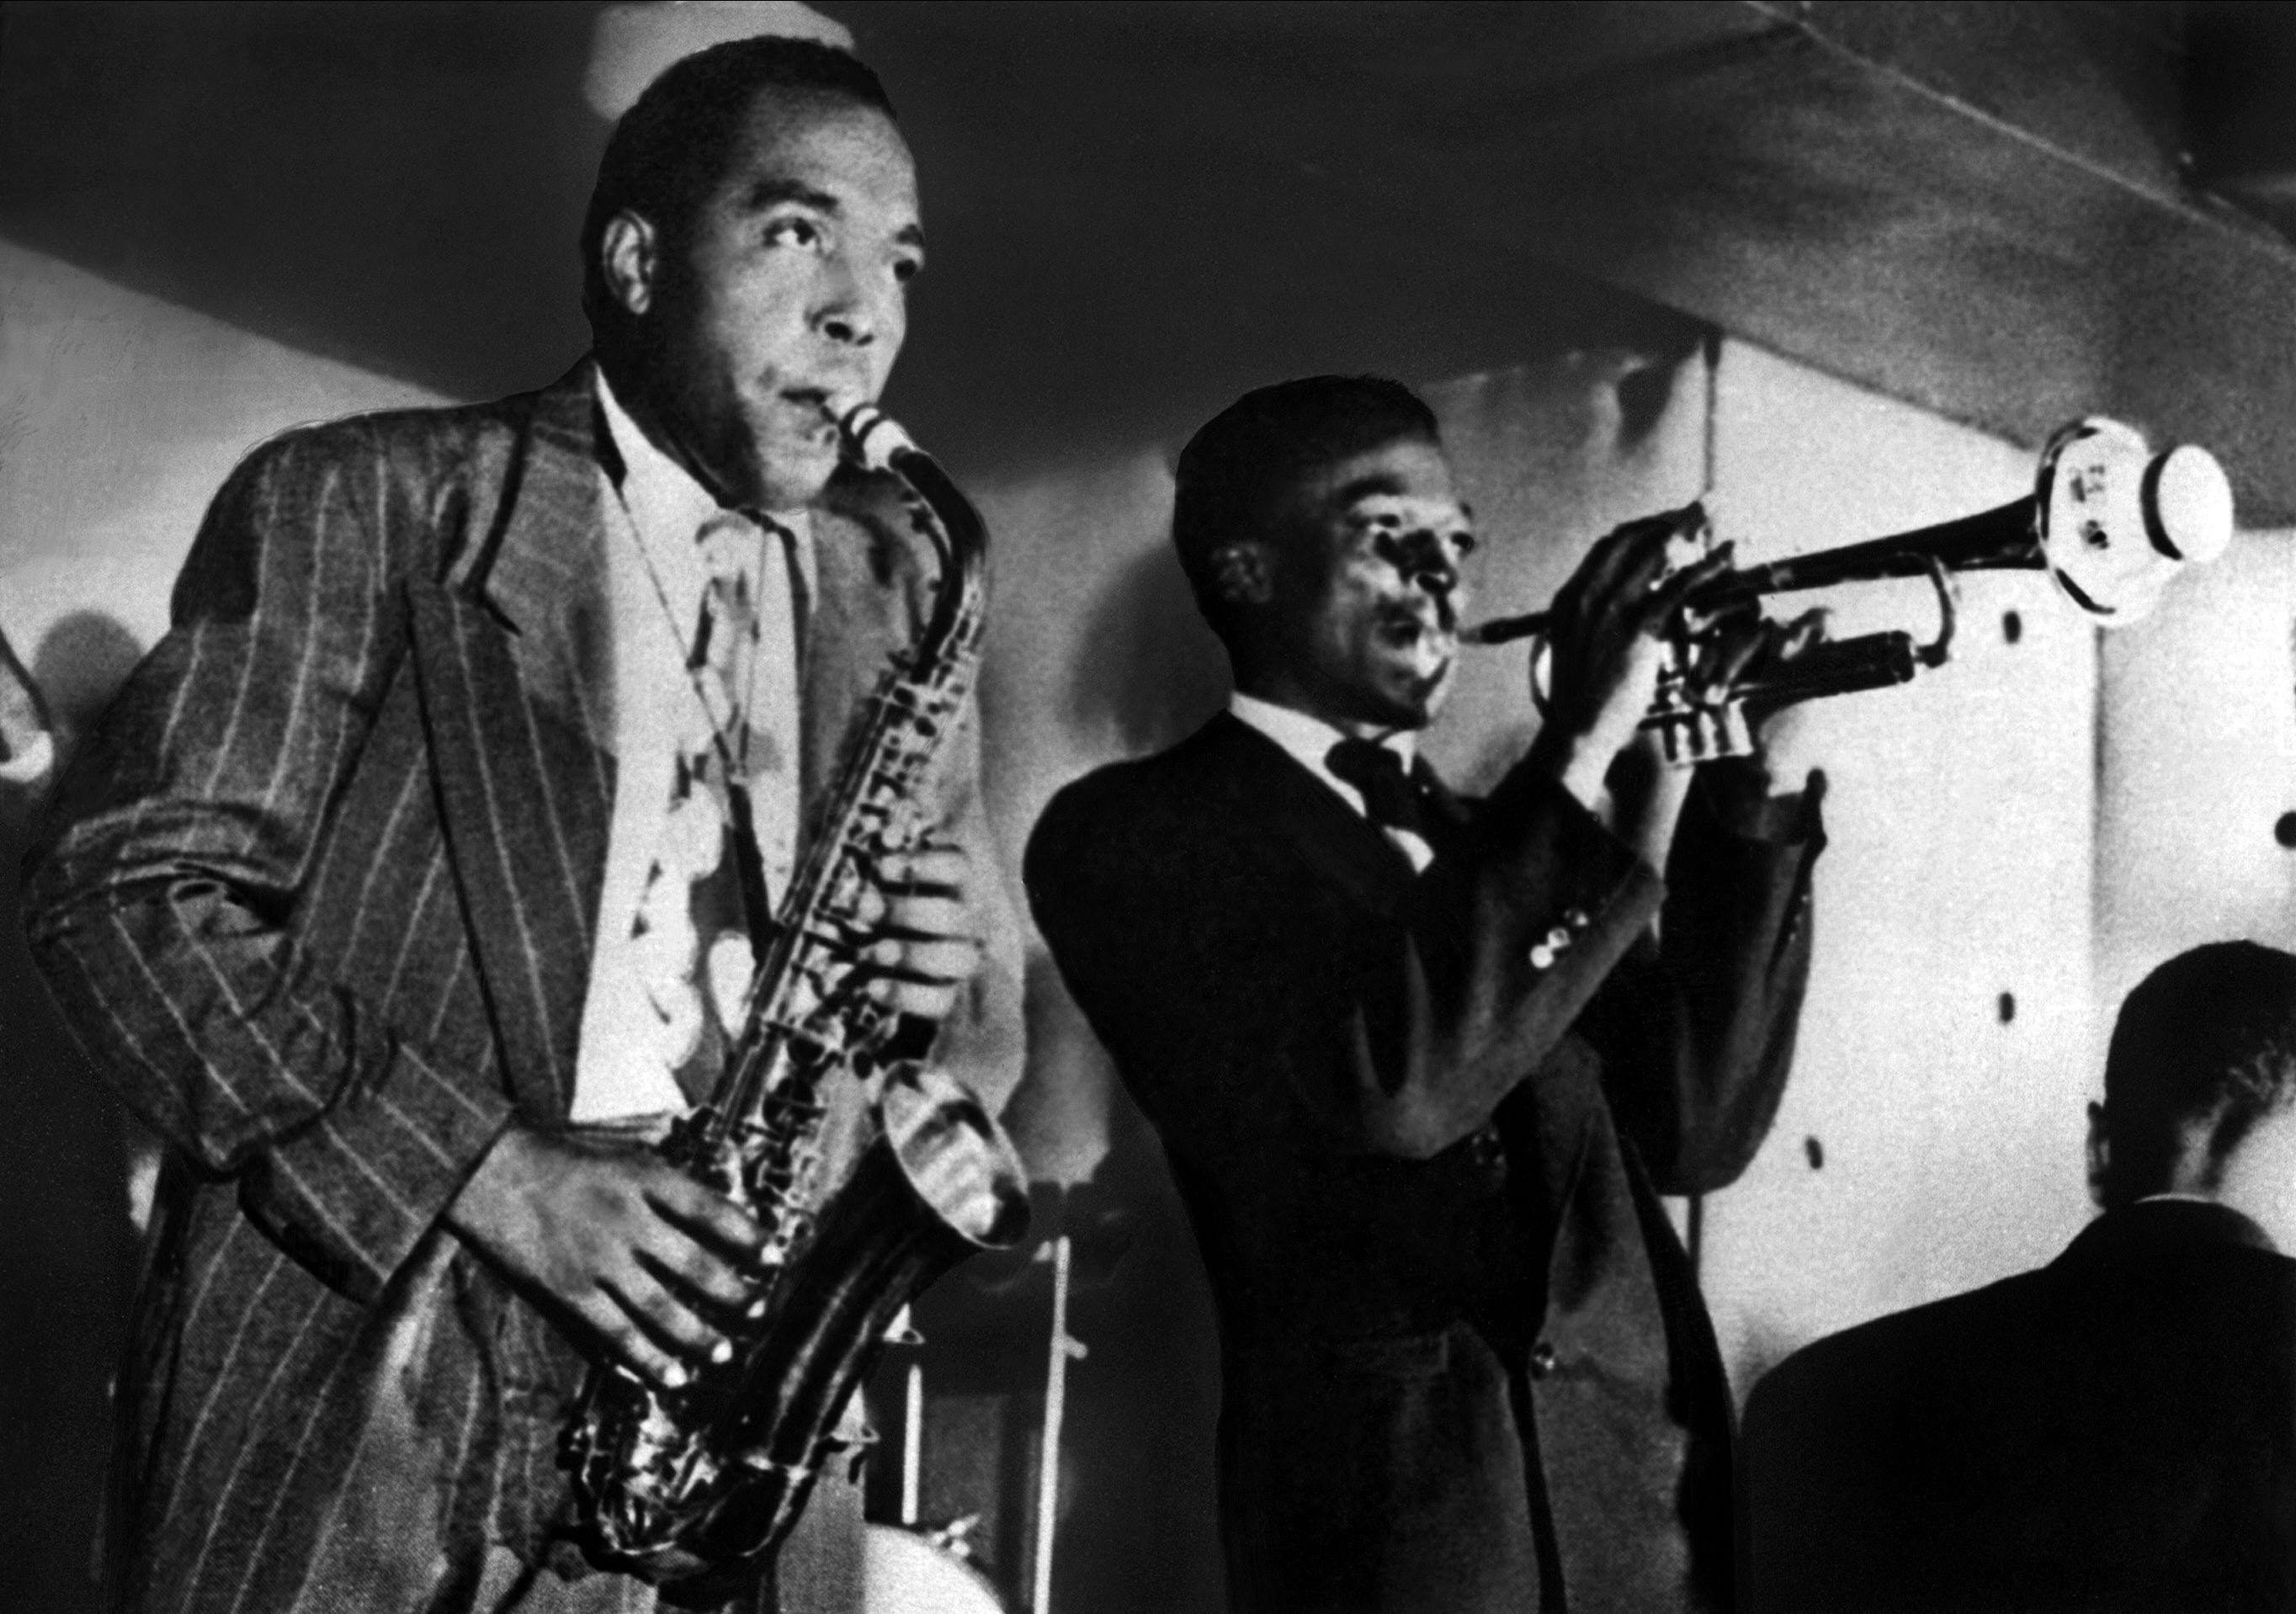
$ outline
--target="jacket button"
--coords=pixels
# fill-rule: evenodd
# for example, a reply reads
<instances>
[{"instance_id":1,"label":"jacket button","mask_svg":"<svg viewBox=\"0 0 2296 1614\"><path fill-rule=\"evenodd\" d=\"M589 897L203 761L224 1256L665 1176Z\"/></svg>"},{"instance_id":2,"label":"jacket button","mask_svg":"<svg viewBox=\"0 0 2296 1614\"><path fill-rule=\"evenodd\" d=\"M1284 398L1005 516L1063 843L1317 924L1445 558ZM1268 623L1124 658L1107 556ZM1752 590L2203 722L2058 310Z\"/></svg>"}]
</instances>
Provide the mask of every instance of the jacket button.
<instances>
[{"instance_id":1,"label":"jacket button","mask_svg":"<svg viewBox=\"0 0 2296 1614\"><path fill-rule=\"evenodd\" d=\"M1549 1340L1539 1340L1529 1356L1528 1370L1530 1377L1535 1380L1544 1379L1553 1372L1556 1364L1557 1358L1555 1350Z\"/></svg>"}]
</instances>

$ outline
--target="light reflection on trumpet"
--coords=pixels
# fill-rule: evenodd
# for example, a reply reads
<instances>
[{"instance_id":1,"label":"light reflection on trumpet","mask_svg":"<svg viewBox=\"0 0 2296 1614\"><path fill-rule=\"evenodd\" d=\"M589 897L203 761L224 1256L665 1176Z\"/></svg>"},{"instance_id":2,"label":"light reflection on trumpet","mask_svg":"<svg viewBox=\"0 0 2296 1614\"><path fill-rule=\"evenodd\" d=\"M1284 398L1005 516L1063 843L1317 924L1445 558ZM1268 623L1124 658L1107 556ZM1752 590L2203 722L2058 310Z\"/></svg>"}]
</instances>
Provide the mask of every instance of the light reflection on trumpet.
<instances>
[{"instance_id":1,"label":"light reflection on trumpet","mask_svg":"<svg viewBox=\"0 0 2296 1614\"><path fill-rule=\"evenodd\" d=\"M2215 560L2229 542L2234 516L2230 486L2218 461L2203 448L2184 444L2153 455L2141 433L2118 422L2089 416L2058 430L2043 450L2034 495L1995 509L1932 527L1725 573L1693 591L1669 642L1670 655L1644 726L1657 731L1668 760L1680 766L1753 751L1753 731L1769 715L1800 701L1902 684L1950 659L1957 573L1982 569L2046 569L2062 594L2102 627L2140 620L2182 568ZM1941 631L1926 644L1900 629L1817 644L1791 660L1718 692L1703 689L1691 675L1706 633L1723 613L1767 595L1854 582L1920 577L1930 578L1940 602ZM1464 643L1496 644L1543 633L1547 619L1544 612L1488 620L1462 632Z\"/></svg>"}]
</instances>

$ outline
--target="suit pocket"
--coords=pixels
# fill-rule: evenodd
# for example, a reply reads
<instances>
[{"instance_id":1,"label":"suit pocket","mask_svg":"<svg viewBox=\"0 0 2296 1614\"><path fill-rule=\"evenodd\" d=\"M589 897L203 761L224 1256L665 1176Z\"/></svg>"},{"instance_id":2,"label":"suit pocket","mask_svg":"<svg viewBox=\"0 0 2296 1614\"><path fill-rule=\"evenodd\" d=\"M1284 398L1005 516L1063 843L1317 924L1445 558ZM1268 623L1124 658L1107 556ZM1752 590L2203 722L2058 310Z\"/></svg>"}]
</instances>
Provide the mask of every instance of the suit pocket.
<instances>
[{"instance_id":1,"label":"suit pocket","mask_svg":"<svg viewBox=\"0 0 2296 1614\"><path fill-rule=\"evenodd\" d=\"M1330 1364L1338 1372L1387 1378L1416 1378L1442 1376L1450 1365L1450 1348L1447 1332L1432 1333L1373 1338L1338 1341L1327 1348Z\"/></svg>"}]
</instances>

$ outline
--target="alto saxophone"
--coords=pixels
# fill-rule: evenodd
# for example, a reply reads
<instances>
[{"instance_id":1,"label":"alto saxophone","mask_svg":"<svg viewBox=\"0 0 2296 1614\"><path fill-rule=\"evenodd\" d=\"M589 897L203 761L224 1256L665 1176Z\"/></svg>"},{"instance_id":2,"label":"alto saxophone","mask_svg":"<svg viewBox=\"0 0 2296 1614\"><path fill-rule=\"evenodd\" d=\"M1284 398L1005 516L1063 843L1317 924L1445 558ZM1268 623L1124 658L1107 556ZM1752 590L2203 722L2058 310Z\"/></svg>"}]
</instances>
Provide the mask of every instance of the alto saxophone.
<instances>
[{"instance_id":1,"label":"alto saxophone","mask_svg":"<svg viewBox=\"0 0 2296 1614\"><path fill-rule=\"evenodd\" d=\"M741 1205L769 1231L761 1257L764 1316L731 1324L732 1362L703 1368L680 1390L657 1389L619 1364L594 1365L564 1436L586 1548L594 1561L685 1593L725 1594L753 1582L768 1566L839 1444L832 1432L898 1311L942 1273L975 1249L1015 1244L1028 1224L1025 1178L1010 1143L976 1099L939 1071L886 1053L899 1017L867 996L856 916L877 859L916 847L928 828L917 795L973 684L982 624L985 526L963 494L890 419L865 404L839 420L847 456L898 479L913 524L935 548L940 567L931 618L913 644L894 659L865 706L813 844L792 879L753 986L742 1031L709 1103L680 1120L660 1151L689 1176ZM849 1183L815 1208L826 1083L857 1078L873 1089L878 1133Z\"/></svg>"}]
</instances>

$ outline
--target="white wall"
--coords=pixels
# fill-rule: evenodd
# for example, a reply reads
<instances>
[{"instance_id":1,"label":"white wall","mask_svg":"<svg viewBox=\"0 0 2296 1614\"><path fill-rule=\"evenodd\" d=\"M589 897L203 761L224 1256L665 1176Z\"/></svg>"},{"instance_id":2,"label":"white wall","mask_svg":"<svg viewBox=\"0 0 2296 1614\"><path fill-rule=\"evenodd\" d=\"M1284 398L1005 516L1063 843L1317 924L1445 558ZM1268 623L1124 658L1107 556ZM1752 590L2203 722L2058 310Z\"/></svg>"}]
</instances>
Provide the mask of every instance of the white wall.
<instances>
[{"instance_id":1,"label":"white wall","mask_svg":"<svg viewBox=\"0 0 2296 1614\"><path fill-rule=\"evenodd\" d=\"M1825 807L1830 840L1816 878L1816 950L1794 1071L1770 1142L1739 1184L1708 1200L1702 1273L1723 1344L1741 1388L1788 1349L1851 1323L1992 1280L2051 1258L2085 1217L2082 1104L2096 1060L2090 970L2095 634L2038 572L1973 574L1960 581L1959 631L1951 664L1907 685L1811 707L1808 740L1832 785ZM2030 492L2033 455L1734 342L1719 367L1714 446L1724 528L1749 561L1849 543L1973 512ZM1897 626L1926 634L1938 616L1927 583L1906 581L1833 590L1836 636Z\"/></svg>"},{"instance_id":2,"label":"white wall","mask_svg":"<svg viewBox=\"0 0 2296 1614\"><path fill-rule=\"evenodd\" d=\"M0 241L0 628L29 664L54 624L75 612L102 612L145 648L165 627L168 589L209 500L232 467L256 443L291 425L373 408L439 400L414 387L299 352L184 308L123 289L70 266ZM66 666L61 675L70 681L95 670ZM91 692L65 689L66 705Z\"/></svg>"},{"instance_id":3,"label":"white wall","mask_svg":"<svg viewBox=\"0 0 2296 1614\"><path fill-rule=\"evenodd\" d=\"M2243 532L2216 565L2181 579L2151 619L2103 639L2096 931L2098 990L2109 1005L2161 960L2203 941L2244 937L2284 948L2296 948L2296 853L2277 844L2276 822L2296 807L2296 673L2291 664L2291 624L2296 624L2296 534Z\"/></svg>"}]
</instances>

